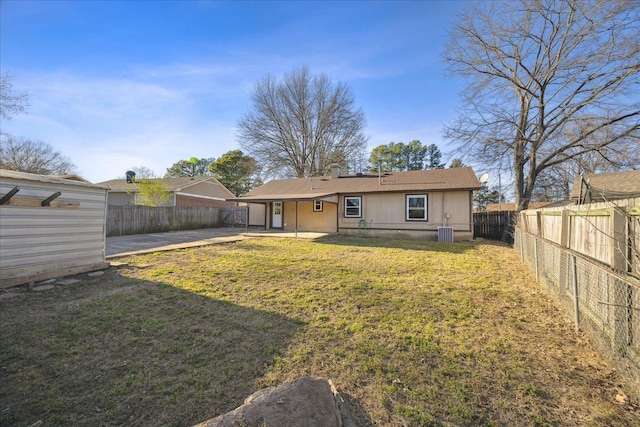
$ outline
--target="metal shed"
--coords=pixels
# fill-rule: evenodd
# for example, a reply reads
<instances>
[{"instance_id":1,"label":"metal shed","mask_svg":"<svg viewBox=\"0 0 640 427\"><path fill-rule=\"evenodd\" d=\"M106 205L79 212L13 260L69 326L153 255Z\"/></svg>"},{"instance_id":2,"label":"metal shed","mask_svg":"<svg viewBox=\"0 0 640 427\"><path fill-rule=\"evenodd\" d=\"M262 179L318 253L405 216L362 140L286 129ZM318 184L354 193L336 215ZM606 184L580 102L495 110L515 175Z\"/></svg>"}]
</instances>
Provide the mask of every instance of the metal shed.
<instances>
[{"instance_id":1,"label":"metal shed","mask_svg":"<svg viewBox=\"0 0 640 427\"><path fill-rule=\"evenodd\" d=\"M107 189L77 178L67 179L58 177L25 173L0 169L0 288L38 281L106 268L105 255L105 225Z\"/></svg>"}]
</instances>

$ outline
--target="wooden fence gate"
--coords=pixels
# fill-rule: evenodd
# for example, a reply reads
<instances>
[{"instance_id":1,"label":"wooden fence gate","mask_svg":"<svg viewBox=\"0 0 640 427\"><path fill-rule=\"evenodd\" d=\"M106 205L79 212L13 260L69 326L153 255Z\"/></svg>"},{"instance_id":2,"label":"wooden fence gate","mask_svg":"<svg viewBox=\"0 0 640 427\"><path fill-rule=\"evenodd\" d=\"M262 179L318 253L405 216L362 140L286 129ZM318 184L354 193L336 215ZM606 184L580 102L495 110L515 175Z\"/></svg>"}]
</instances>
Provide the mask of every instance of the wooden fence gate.
<instances>
[{"instance_id":1,"label":"wooden fence gate","mask_svg":"<svg viewBox=\"0 0 640 427\"><path fill-rule=\"evenodd\" d=\"M247 222L248 207L225 207L220 209L220 221L222 226L230 226L234 227L239 226L246 226Z\"/></svg>"},{"instance_id":2,"label":"wooden fence gate","mask_svg":"<svg viewBox=\"0 0 640 427\"><path fill-rule=\"evenodd\" d=\"M505 211L498 212L477 212L473 214L474 224L474 238L477 237L513 242L513 229L515 212Z\"/></svg>"}]
</instances>

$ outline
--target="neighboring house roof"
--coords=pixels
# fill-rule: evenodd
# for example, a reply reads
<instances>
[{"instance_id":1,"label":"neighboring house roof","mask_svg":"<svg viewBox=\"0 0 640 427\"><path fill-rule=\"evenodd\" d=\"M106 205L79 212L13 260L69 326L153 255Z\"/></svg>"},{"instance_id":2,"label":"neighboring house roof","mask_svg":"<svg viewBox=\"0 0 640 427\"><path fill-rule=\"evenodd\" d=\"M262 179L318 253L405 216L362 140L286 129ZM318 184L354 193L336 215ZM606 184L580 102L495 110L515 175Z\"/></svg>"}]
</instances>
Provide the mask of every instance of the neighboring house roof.
<instances>
[{"instance_id":1,"label":"neighboring house roof","mask_svg":"<svg viewBox=\"0 0 640 427\"><path fill-rule=\"evenodd\" d=\"M333 179L327 176L319 177L272 180L250 192L246 195L232 200L243 201L298 200L306 200L319 199L337 194L356 194L388 192L437 191L464 190L479 190L481 186L471 167L467 167L456 168L384 173L382 175L374 174L343 175Z\"/></svg>"},{"instance_id":2,"label":"neighboring house roof","mask_svg":"<svg viewBox=\"0 0 640 427\"><path fill-rule=\"evenodd\" d=\"M215 186L214 196L223 200L235 196L215 178L208 176L199 176L201 177L158 178L152 179L163 181L169 192L197 195L193 193L189 193L189 188L201 183L207 183ZM98 185L109 188L110 192L119 193L137 193L138 189L134 183L127 183L126 179L115 179L96 184Z\"/></svg>"},{"instance_id":3,"label":"neighboring house roof","mask_svg":"<svg viewBox=\"0 0 640 427\"><path fill-rule=\"evenodd\" d=\"M486 212L492 212L505 211L507 212L512 211L516 211L516 204L511 202L507 203L503 202L504 203L490 203L486 205ZM538 209L549 205L555 202L530 202L528 208L529 209Z\"/></svg>"},{"instance_id":4,"label":"neighboring house roof","mask_svg":"<svg viewBox=\"0 0 640 427\"><path fill-rule=\"evenodd\" d=\"M599 201L621 199L640 196L640 170L595 174L590 174L576 177L571 194L571 199L576 200Z\"/></svg>"}]
</instances>

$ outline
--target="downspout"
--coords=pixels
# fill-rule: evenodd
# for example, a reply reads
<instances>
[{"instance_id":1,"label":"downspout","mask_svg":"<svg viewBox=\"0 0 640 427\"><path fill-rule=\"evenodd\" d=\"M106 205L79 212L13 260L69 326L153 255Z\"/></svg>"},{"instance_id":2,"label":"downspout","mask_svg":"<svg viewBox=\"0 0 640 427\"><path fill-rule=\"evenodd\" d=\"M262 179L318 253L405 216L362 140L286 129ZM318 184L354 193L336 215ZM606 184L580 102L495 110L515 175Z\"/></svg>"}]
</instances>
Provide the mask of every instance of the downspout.
<instances>
[{"instance_id":1,"label":"downspout","mask_svg":"<svg viewBox=\"0 0 640 427\"><path fill-rule=\"evenodd\" d=\"M249 221L250 217L250 203L247 203L245 227L245 234L248 234Z\"/></svg>"},{"instance_id":2,"label":"downspout","mask_svg":"<svg viewBox=\"0 0 640 427\"><path fill-rule=\"evenodd\" d=\"M445 221L445 209L444 205L445 201L445 194L443 190L441 200L441 226L445 226L444 219Z\"/></svg>"},{"instance_id":3,"label":"downspout","mask_svg":"<svg viewBox=\"0 0 640 427\"><path fill-rule=\"evenodd\" d=\"M295 208L296 212L295 219L295 236L297 239L298 221L298 202L296 199L295 204Z\"/></svg>"},{"instance_id":4,"label":"downspout","mask_svg":"<svg viewBox=\"0 0 640 427\"><path fill-rule=\"evenodd\" d=\"M340 194L337 195L338 199L338 203L336 205L336 234L339 234L339 229L340 221L339 223L340 213Z\"/></svg>"}]
</instances>

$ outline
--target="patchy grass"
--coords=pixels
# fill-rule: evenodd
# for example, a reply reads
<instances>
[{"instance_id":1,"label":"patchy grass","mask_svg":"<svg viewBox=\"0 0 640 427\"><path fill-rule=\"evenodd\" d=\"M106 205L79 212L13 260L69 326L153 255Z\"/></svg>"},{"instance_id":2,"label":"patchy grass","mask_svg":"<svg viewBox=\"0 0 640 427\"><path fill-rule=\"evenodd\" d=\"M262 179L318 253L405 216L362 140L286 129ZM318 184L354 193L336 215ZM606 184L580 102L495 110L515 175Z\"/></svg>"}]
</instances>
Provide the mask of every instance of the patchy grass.
<instances>
[{"instance_id":1,"label":"patchy grass","mask_svg":"<svg viewBox=\"0 0 640 427\"><path fill-rule=\"evenodd\" d=\"M567 425L622 426L640 424L636 408L615 404L615 373L575 332L560 312L545 296L512 249L496 244L470 243L440 244L430 242L332 237L314 241L261 238L230 244L127 258L131 264L151 264L145 269L121 267L98 279L44 293L27 293L1 302L3 328L0 339L0 425L29 425L41 419L46 425L190 425L234 408L253 390L308 374L331 378L341 388L361 425Z\"/></svg>"}]
</instances>

